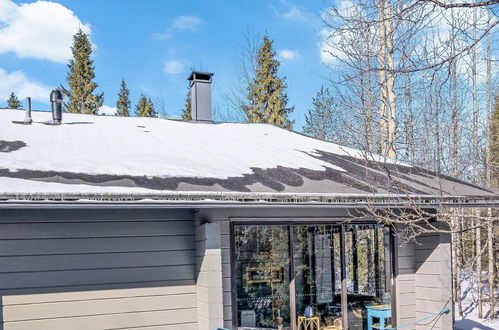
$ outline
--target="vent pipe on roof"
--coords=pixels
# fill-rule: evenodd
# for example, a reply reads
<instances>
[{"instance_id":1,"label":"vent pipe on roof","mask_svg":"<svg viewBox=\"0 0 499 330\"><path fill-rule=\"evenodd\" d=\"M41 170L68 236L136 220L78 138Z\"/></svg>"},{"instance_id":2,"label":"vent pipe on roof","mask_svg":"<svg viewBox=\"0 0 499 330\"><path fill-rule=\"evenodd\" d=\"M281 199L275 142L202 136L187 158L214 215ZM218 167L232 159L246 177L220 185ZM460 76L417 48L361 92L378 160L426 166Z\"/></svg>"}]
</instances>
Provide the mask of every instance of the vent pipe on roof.
<instances>
[{"instance_id":1,"label":"vent pipe on roof","mask_svg":"<svg viewBox=\"0 0 499 330\"><path fill-rule=\"evenodd\" d=\"M25 112L25 116L24 123L26 124L30 124L32 123L31 110L31 97L26 97L27 105Z\"/></svg>"},{"instance_id":2,"label":"vent pipe on roof","mask_svg":"<svg viewBox=\"0 0 499 330\"><path fill-rule=\"evenodd\" d=\"M212 122L211 88L211 85L213 73L194 71L193 70L188 79L191 92L191 104L192 118L194 121L207 122Z\"/></svg>"},{"instance_id":3,"label":"vent pipe on roof","mask_svg":"<svg viewBox=\"0 0 499 330\"><path fill-rule=\"evenodd\" d=\"M25 111L25 117L24 121L12 121L12 123L17 124L27 125L31 125L32 124L31 111L31 98L29 97L27 97L27 105Z\"/></svg>"},{"instance_id":4,"label":"vent pipe on roof","mask_svg":"<svg viewBox=\"0 0 499 330\"><path fill-rule=\"evenodd\" d=\"M53 125L57 125L61 124L62 118L62 94L59 90L55 89L51 92L50 96L50 100L52 105L52 109Z\"/></svg>"}]
</instances>

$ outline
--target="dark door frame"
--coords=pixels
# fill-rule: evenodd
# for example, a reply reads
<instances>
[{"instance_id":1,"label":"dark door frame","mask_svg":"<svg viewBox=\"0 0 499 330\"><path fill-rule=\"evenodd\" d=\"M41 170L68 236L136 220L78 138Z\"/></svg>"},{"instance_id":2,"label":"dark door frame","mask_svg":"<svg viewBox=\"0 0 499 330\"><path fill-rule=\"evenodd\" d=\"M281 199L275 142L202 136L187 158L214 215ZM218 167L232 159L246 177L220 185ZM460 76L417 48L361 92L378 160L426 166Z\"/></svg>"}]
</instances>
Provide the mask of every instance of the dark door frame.
<instances>
[{"instance_id":1,"label":"dark door frame","mask_svg":"<svg viewBox=\"0 0 499 330\"><path fill-rule=\"evenodd\" d=\"M340 227L341 285L341 306L343 326L344 330L348 330L348 313L346 260L345 249L345 227L352 224L359 225L367 225L380 224L374 221L349 222L344 220L344 217L332 217L327 220L322 217L317 219L312 218L306 218L307 220L300 219L280 218L244 218L243 220L235 218L229 218L230 230L230 272L232 324L233 329L238 329L237 296L237 288L235 250L235 242L234 227L240 225L276 225L288 227L289 243L290 246L289 251L290 263L289 268L290 274L289 289L290 325L292 330L297 330L296 317L296 294L294 264L294 251L293 253L294 238L292 226L303 225L328 225ZM390 272L392 300L392 324L396 324L396 290L395 285L396 267L395 247L393 235L393 228L390 227L390 254L391 272Z\"/></svg>"}]
</instances>

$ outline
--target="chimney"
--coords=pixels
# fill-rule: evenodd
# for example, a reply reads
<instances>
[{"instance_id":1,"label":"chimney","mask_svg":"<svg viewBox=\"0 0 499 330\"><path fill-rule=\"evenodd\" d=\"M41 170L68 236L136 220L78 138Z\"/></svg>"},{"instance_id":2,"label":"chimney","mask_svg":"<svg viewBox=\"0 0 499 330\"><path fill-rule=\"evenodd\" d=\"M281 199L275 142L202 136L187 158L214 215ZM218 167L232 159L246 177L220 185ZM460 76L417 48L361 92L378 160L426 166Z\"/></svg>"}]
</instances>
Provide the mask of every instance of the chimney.
<instances>
[{"instance_id":1,"label":"chimney","mask_svg":"<svg viewBox=\"0 0 499 330\"><path fill-rule=\"evenodd\" d=\"M211 85L213 73L202 72L196 71L192 71L188 79L191 92L191 103L192 117L193 121L206 122L212 122L211 88Z\"/></svg>"},{"instance_id":2,"label":"chimney","mask_svg":"<svg viewBox=\"0 0 499 330\"><path fill-rule=\"evenodd\" d=\"M52 104L52 109L53 125L57 125L61 124L62 118L62 94L59 90L55 89L51 92L50 96L50 100Z\"/></svg>"}]
</instances>

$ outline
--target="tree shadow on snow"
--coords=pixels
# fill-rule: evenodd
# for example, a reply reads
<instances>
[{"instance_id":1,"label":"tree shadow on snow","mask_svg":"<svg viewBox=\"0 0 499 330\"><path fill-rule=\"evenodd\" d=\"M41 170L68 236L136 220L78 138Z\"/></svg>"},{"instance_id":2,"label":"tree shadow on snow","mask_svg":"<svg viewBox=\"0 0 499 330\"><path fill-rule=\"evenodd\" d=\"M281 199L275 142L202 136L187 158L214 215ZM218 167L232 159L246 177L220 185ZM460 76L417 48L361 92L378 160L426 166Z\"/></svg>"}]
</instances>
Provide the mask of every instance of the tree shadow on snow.
<instances>
[{"instance_id":1,"label":"tree shadow on snow","mask_svg":"<svg viewBox=\"0 0 499 330\"><path fill-rule=\"evenodd\" d=\"M494 328L489 327L472 320L464 319L455 322L454 329L459 330L494 330Z\"/></svg>"}]
</instances>

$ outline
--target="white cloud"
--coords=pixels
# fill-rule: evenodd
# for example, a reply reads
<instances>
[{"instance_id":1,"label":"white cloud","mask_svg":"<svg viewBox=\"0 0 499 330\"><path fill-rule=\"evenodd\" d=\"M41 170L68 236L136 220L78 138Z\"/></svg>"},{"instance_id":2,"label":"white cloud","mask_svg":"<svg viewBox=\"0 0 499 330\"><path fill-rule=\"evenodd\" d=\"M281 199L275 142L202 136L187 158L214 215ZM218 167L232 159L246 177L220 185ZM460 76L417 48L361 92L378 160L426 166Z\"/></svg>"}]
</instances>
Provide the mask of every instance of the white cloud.
<instances>
[{"instance_id":1,"label":"white cloud","mask_svg":"<svg viewBox=\"0 0 499 330\"><path fill-rule=\"evenodd\" d=\"M179 31L189 31L194 32L201 26L205 24L205 22L200 18L196 16L180 16L176 18L175 18L172 25L173 28Z\"/></svg>"},{"instance_id":2,"label":"white cloud","mask_svg":"<svg viewBox=\"0 0 499 330\"><path fill-rule=\"evenodd\" d=\"M431 24L432 27L423 32L421 38L424 38L424 42L416 46L414 51L416 56L428 61L430 65L441 62L442 60L453 56L453 50L449 45L454 44L457 51L464 49L472 43L471 39L466 39L461 35L453 35L452 30L451 19L445 15L445 10L441 8L437 8L431 11L427 8L429 15L427 19ZM485 57L478 54L485 54L486 38L480 42L476 44L475 49L477 56L476 62L477 76L477 84L485 83L487 75L487 62ZM467 51L457 57L456 62L456 66L457 74L464 80L471 80L471 68L473 60L471 51ZM473 22L469 21L470 9L464 8L456 8L454 12L454 19L462 24L467 24L467 31L471 30ZM487 12L481 9L477 9L477 23L478 29L487 27ZM496 57L492 55L492 74L494 75L498 68L496 64Z\"/></svg>"},{"instance_id":3,"label":"white cloud","mask_svg":"<svg viewBox=\"0 0 499 330\"><path fill-rule=\"evenodd\" d=\"M336 50L331 46L331 42L334 42L334 37L331 36L331 32L330 31L326 29L322 29L319 33L320 39L319 47L320 55L321 62L325 64L331 64L333 63L338 59L334 56L338 55Z\"/></svg>"},{"instance_id":4,"label":"white cloud","mask_svg":"<svg viewBox=\"0 0 499 330\"><path fill-rule=\"evenodd\" d=\"M174 75L179 74L185 71L185 65L183 61L179 60L172 60L165 62L163 71L168 74Z\"/></svg>"},{"instance_id":5,"label":"white cloud","mask_svg":"<svg viewBox=\"0 0 499 330\"><path fill-rule=\"evenodd\" d=\"M356 40L355 33L356 29L335 29L334 31L330 29L324 28L319 33L319 41L318 45L320 58L322 63L328 65L338 64L342 61L347 60L348 56L344 53L349 51L349 50L356 45L350 40ZM354 21L358 18L367 16L363 7L350 0L341 0L336 2L336 6L324 8L320 13L322 20L330 22L334 25L345 24L343 19L349 22L350 20ZM338 16L344 18L339 20Z\"/></svg>"},{"instance_id":6,"label":"white cloud","mask_svg":"<svg viewBox=\"0 0 499 330\"><path fill-rule=\"evenodd\" d=\"M91 31L90 24L83 24L73 12L60 4L46 1L40 1L29 3L17 4L10 0L0 0L0 53L4 53L13 52L18 58L29 58L44 59L56 62L65 63L71 56L70 46L72 42L72 38L79 27L88 35Z\"/></svg>"},{"instance_id":7,"label":"white cloud","mask_svg":"<svg viewBox=\"0 0 499 330\"><path fill-rule=\"evenodd\" d=\"M298 58L300 55L298 51L297 50L283 49L278 52L278 57L282 60L292 60Z\"/></svg>"},{"instance_id":8,"label":"white cloud","mask_svg":"<svg viewBox=\"0 0 499 330\"><path fill-rule=\"evenodd\" d=\"M360 12L361 10L358 5L348 0L343 0L338 3L337 9L340 16L347 18L354 18L356 14Z\"/></svg>"},{"instance_id":9,"label":"white cloud","mask_svg":"<svg viewBox=\"0 0 499 330\"><path fill-rule=\"evenodd\" d=\"M36 81L29 79L24 72L20 70L9 73L0 68L0 99L5 100L9 98L10 93L14 92L20 99L30 97L34 100L45 102L49 102L50 93L52 88Z\"/></svg>"},{"instance_id":10,"label":"white cloud","mask_svg":"<svg viewBox=\"0 0 499 330\"><path fill-rule=\"evenodd\" d=\"M175 32L182 32L186 31L193 32L198 32L200 27L206 23L200 18L196 16L179 16L174 18L172 23L170 27L163 32L157 33L153 33L152 37L161 40L166 40L172 37Z\"/></svg>"},{"instance_id":11,"label":"white cloud","mask_svg":"<svg viewBox=\"0 0 499 330\"><path fill-rule=\"evenodd\" d=\"M117 111L117 109L116 107L112 107L105 105L104 105L100 107L98 113L102 115L106 115L111 116L115 115Z\"/></svg>"},{"instance_id":12,"label":"white cloud","mask_svg":"<svg viewBox=\"0 0 499 330\"><path fill-rule=\"evenodd\" d=\"M289 10L284 12L282 12L278 10L274 6L270 4L268 7L273 10L276 15L279 16L292 20L304 20L306 19L306 15L294 5L291 3L287 1L281 0L281 5L285 7L289 8Z\"/></svg>"},{"instance_id":13,"label":"white cloud","mask_svg":"<svg viewBox=\"0 0 499 330\"><path fill-rule=\"evenodd\" d=\"M305 15L297 8L294 6L292 6L288 12L282 14L282 16L288 19L295 20L303 20L305 19Z\"/></svg>"}]
</instances>

